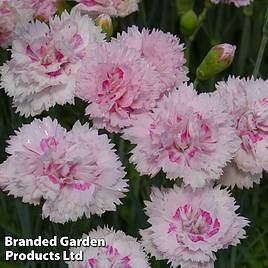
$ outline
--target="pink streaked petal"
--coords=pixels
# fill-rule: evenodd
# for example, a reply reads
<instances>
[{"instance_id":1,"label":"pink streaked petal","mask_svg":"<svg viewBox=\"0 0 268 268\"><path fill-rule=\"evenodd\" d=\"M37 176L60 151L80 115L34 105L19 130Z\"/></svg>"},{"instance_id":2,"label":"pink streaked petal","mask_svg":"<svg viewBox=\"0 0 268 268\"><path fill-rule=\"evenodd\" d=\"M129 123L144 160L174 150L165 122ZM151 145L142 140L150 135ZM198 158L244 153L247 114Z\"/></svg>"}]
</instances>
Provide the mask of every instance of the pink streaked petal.
<instances>
[{"instance_id":1,"label":"pink streaked petal","mask_svg":"<svg viewBox=\"0 0 268 268\"><path fill-rule=\"evenodd\" d=\"M170 233L176 231L177 227L175 224L171 223L169 225L168 233Z\"/></svg>"},{"instance_id":2,"label":"pink streaked petal","mask_svg":"<svg viewBox=\"0 0 268 268\"><path fill-rule=\"evenodd\" d=\"M204 237L201 235L192 234L188 234L189 239L192 239L190 240L194 242L205 241Z\"/></svg>"},{"instance_id":3,"label":"pink streaked petal","mask_svg":"<svg viewBox=\"0 0 268 268\"><path fill-rule=\"evenodd\" d=\"M97 264L97 260L95 258L91 258L88 260L88 264L89 264L91 268L94 268Z\"/></svg>"},{"instance_id":4,"label":"pink streaked petal","mask_svg":"<svg viewBox=\"0 0 268 268\"><path fill-rule=\"evenodd\" d=\"M173 162L179 162L181 160L181 156L177 155L173 150L169 150L168 153L169 160Z\"/></svg>"},{"instance_id":5,"label":"pink streaked petal","mask_svg":"<svg viewBox=\"0 0 268 268\"><path fill-rule=\"evenodd\" d=\"M72 188L76 189L77 190L83 191L88 190L91 186L92 184L89 182L77 182L70 184Z\"/></svg>"},{"instance_id":6,"label":"pink streaked petal","mask_svg":"<svg viewBox=\"0 0 268 268\"><path fill-rule=\"evenodd\" d=\"M55 150L58 144L59 144L57 140L53 137L47 137L49 138L45 138L41 140L40 145L41 150L44 151L48 149L52 149Z\"/></svg>"},{"instance_id":7,"label":"pink streaked petal","mask_svg":"<svg viewBox=\"0 0 268 268\"><path fill-rule=\"evenodd\" d=\"M181 215L180 217L181 212L181 208L178 208L176 211L175 216L174 214L173 219L180 219Z\"/></svg>"},{"instance_id":8,"label":"pink streaked petal","mask_svg":"<svg viewBox=\"0 0 268 268\"><path fill-rule=\"evenodd\" d=\"M63 72L63 70L61 69L59 69L55 71L47 72L46 74L52 77L56 77L62 74Z\"/></svg>"},{"instance_id":9,"label":"pink streaked petal","mask_svg":"<svg viewBox=\"0 0 268 268\"><path fill-rule=\"evenodd\" d=\"M83 44L83 39L81 35L79 34L75 34L73 37L72 41L74 48L77 48Z\"/></svg>"},{"instance_id":10,"label":"pink streaked petal","mask_svg":"<svg viewBox=\"0 0 268 268\"><path fill-rule=\"evenodd\" d=\"M212 230L208 232L208 236L211 237L218 233L220 229L221 228L216 228L212 229Z\"/></svg>"},{"instance_id":11,"label":"pink streaked petal","mask_svg":"<svg viewBox=\"0 0 268 268\"><path fill-rule=\"evenodd\" d=\"M200 209L200 213L203 218L204 218L206 223L209 225L211 225L213 221L211 216L210 213L204 210Z\"/></svg>"}]
</instances>

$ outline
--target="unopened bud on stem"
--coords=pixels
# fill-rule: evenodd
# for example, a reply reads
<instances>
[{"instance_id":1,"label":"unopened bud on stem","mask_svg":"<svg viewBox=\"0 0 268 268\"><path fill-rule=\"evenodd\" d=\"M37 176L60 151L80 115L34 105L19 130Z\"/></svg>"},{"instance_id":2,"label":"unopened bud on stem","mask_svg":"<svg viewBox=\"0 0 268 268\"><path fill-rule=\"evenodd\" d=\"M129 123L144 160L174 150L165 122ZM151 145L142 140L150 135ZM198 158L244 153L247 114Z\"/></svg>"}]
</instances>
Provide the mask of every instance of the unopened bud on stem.
<instances>
[{"instance_id":1,"label":"unopened bud on stem","mask_svg":"<svg viewBox=\"0 0 268 268\"><path fill-rule=\"evenodd\" d=\"M220 44L213 47L208 53L202 62L197 69L196 74L197 78L200 80L206 80L218 73L222 72L224 70L230 66L234 58L236 48L237 47L232 45L224 43L226 44Z\"/></svg>"},{"instance_id":2,"label":"unopened bud on stem","mask_svg":"<svg viewBox=\"0 0 268 268\"><path fill-rule=\"evenodd\" d=\"M113 34L113 27L112 20L110 16L105 14L102 14L98 16L95 21L96 25L100 26L101 27L103 32L106 33L107 37L110 38Z\"/></svg>"}]
</instances>

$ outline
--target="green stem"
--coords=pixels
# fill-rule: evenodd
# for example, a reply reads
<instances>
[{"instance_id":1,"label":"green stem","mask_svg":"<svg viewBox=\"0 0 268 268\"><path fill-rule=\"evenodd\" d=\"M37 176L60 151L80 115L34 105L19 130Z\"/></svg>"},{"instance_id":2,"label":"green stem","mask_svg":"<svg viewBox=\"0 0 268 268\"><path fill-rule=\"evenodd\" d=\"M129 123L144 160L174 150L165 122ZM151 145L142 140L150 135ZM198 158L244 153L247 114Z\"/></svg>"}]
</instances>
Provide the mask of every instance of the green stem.
<instances>
[{"instance_id":1,"label":"green stem","mask_svg":"<svg viewBox=\"0 0 268 268\"><path fill-rule=\"evenodd\" d=\"M230 268L235 268L236 266L235 267L236 262L237 248L235 247L233 247L231 253Z\"/></svg>"},{"instance_id":2,"label":"green stem","mask_svg":"<svg viewBox=\"0 0 268 268\"><path fill-rule=\"evenodd\" d=\"M256 78L259 74L259 72L261 64L263 58L264 52L268 39L268 4L267 6L264 21L263 29L263 33L261 43L259 49L257 58L255 66L253 73L253 76Z\"/></svg>"},{"instance_id":3,"label":"green stem","mask_svg":"<svg viewBox=\"0 0 268 268\"><path fill-rule=\"evenodd\" d=\"M190 36L189 41L191 43L193 42L197 34L202 26L204 21L205 21L207 12L207 8L204 8L200 15L199 14L198 20L198 24L193 34Z\"/></svg>"},{"instance_id":4,"label":"green stem","mask_svg":"<svg viewBox=\"0 0 268 268\"><path fill-rule=\"evenodd\" d=\"M205 21L207 12L207 8L204 8L200 15L199 15L198 19L198 23L196 28L193 34L191 35L186 43L186 53L185 51L187 65L188 67L190 66L189 62L190 56L190 51L191 45L202 26L204 21Z\"/></svg>"}]
</instances>

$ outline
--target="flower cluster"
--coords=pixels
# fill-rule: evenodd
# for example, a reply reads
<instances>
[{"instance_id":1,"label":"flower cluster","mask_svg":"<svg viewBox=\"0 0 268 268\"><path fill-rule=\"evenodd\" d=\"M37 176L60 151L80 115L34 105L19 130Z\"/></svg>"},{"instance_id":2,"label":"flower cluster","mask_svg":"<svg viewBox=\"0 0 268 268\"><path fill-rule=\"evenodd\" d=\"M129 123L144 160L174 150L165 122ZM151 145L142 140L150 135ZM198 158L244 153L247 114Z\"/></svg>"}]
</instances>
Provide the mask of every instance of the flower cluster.
<instances>
[{"instance_id":1,"label":"flower cluster","mask_svg":"<svg viewBox=\"0 0 268 268\"><path fill-rule=\"evenodd\" d=\"M149 112L155 107L158 100L167 92L187 80L184 55L183 50L183 46L177 38L168 33L164 33L160 31L152 31L144 30L140 33L136 27L129 29L128 33L124 33L117 38L99 47L95 54L83 61L77 85L76 95L90 103L86 111L93 120L94 126L98 128L105 128L110 131L115 132L119 132L124 128L132 125L139 114L143 114Z\"/></svg>"},{"instance_id":2,"label":"flower cluster","mask_svg":"<svg viewBox=\"0 0 268 268\"><path fill-rule=\"evenodd\" d=\"M49 217L51 221L61 223L66 222L70 220L75 221L84 215L89 218L91 214L101 214L108 210L114 210L126 191L127 183L122 178L126 175L106 135L98 135L97 130L89 130L87 124L83 126L78 122L73 126L72 130L68 132L58 124L56 120L46 118L41 121L36 119L29 125L24 125L9 141L7 152L10 156L0 167L0 185L3 190L16 197L22 197L24 202L35 204L39 204L44 198L43 211L43 217Z\"/></svg>"},{"instance_id":3,"label":"flower cluster","mask_svg":"<svg viewBox=\"0 0 268 268\"><path fill-rule=\"evenodd\" d=\"M121 231L114 232L114 230L107 228L100 228L100 227L95 230L91 231L88 235L84 235L82 238L91 237L95 239L104 239L106 243L105 247L97 247L99 248L89 247L71 248L70 250L75 253L81 251L83 252L84 256L84 262L69 262L68 265L69 268L87 268L85 267L94 268L113 268L111 267L120 268L148 268L150 267L148 263L147 258L140 243L136 239L132 237L127 235Z\"/></svg>"},{"instance_id":4,"label":"flower cluster","mask_svg":"<svg viewBox=\"0 0 268 268\"><path fill-rule=\"evenodd\" d=\"M237 7L245 6L249 5L254 1L252 0L211 0L211 2L215 4L224 3L229 4L233 4Z\"/></svg>"},{"instance_id":5,"label":"flower cluster","mask_svg":"<svg viewBox=\"0 0 268 268\"><path fill-rule=\"evenodd\" d=\"M184 188L175 187L171 189L160 190L156 188L152 189L151 202L146 201L146 213L149 218L150 228L141 231L144 246L147 252L159 259L168 259L173 268L181 265L181 268L214 268L215 254L219 249L226 248L230 245L236 246L241 239L245 238L245 232L243 228L248 225L248 221L244 217L238 216L235 211L239 208L235 204L234 198L230 197L230 193L226 190L222 190L218 187L216 188L208 187L193 191L190 187Z\"/></svg>"},{"instance_id":6,"label":"flower cluster","mask_svg":"<svg viewBox=\"0 0 268 268\"><path fill-rule=\"evenodd\" d=\"M12 51L12 59L0 68L1 76L1 86L4 88L8 95L13 97L13 103L17 110L21 114L27 116L33 116L57 104L73 103L77 72L80 67L82 59L94 53L97 45L103 41L104 36L101 31L88 16L82 16L77 12L74 11L69 14L65 11L61 17L56 16L49 21L49 26L38 21L19 25L16 29L16 38L13 42Z\"/></svg>"},{"instance_id":7,"label":"flower cluster","mask_svg":"<svg viewBox=\"0 0 268 268\"><path fill-rule=\"evenodd\" d=\"M95 1L89 0L74 0L79 3L79 4L74 8L79 10L83 13L89 14L91 16L95 17L100 14L106 14L110 16L119 17L124 17L138 10L138 4L141 0L93 0Z\"/></svg>"}]
</instances>

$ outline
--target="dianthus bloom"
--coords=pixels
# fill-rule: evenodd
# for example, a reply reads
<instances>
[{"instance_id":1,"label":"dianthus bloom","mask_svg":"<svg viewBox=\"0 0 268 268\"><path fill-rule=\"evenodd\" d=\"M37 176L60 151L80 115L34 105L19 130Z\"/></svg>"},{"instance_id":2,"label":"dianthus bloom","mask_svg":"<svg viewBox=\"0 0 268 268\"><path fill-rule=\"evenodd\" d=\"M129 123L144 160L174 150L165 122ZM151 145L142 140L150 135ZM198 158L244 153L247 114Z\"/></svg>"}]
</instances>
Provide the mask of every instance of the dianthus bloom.
<instances>
[{"instance_id":1,"label":"dianthus bloom","mask_svg":"<svg viewBox=\"0 0 268 268\"><path fill-rule=\"evenodd\" d=\"M183 177L185 183L195 187L203 186L206 182L210 182L219 178L222 173L222 169L233 156L239 145L238 140L233 127L232 117L228 114L227 106L218 96L214 96L206 93L198 95L191 85L184 84L168 96L164 96L152 113L140 115L133 123L133 126L128 128L124 131L124 138L129 139L132 143L137 145L133 150L130 160L135 164L138 170L142 175L147 174L153 176L157 174L162 167L168 178L175 179L178 177Z\"/></svg>"},{"instance_id":2,"label":"dianthus bloom","mask_svg":"<svg viewBox=\"0 0 268 268\"><path fill-rule=\"evenodd\" d=\"M76 12L69 13L64 12L61 17L56 16L50 19L49 26L38 21L19 25L16 29L16 38L13 43L12 50L12 59L1 67L1 86L4 88L8 95L13 97L13 104L22 115L29 116L33 116L57 104L73 103L75 84L79 67L83 58L92 54L99 43L103 42L103 35L100 28L95 26L93 21L87 16L82 16Z\"/></svg>"},{"instance_id":3,"label":"dianthus bloom","mask_svg":"<svg viewBox=\"0 0 268 268\"><path fill-rule=\"evenodd\" d=\"M161 85L158 74L146 60L141 58L138 52L133 49L130 49L115 42L111 42L103 45L96 51L94 56L84 61L80 71L80 78L78 79L76 95L90 103L85 112L90 115L93 120L94 127L101 128L105 127L109 131L119 132L123 128L131 124L131 119L135 118L137 114L141 114L150 110L154 107L161 94Z\"/></svg>"},{"instance_id":4,"label":"dianthus bloom","mask_svg":"<svg viewBox=\"0 0 268 268\"><path fill-rule=\"evenodd\" d=\"M246 6L253 2L253 0L211 0L211 2L215 4L224 3L229 4L233 4L237 7L244 6Z\"/></svg>"},{"instance_id":5,"label":"dianthus bloom","mask_svg":"<svg viewBox=\"0 0 268 268\"><path fill-rule=\"evenodd\" d=\"M194 190L189 187L181 188L174 186L176 188L161 190L154 188L151 195L151 202L146 201L146 214L148 215L151 226L147 229L141 231L143 243L145 250L157 259L168 259L172 267L191 268L214 268L215 252L221 249L226 248L230 245L234 246L240 243L240 239L245 238L245 231L243 228L248 225L247 219L236 214L237 206L234 198L230 197L230 193L225 189L207 187Z\"/></svg>"},{"instance_id":6,"label":"dianthus bloom","mask_svg":"<svg viewBox=\"0 0 268 268\"><path fill-rule=\"evenodd\" d=\"M128 28L128 31L118 35L116 40L120 43L130 48L136 49L140 54L141 57L145 59L152 64L156 71L159 73L162 85L163 85L163 93L170 90L188 80L187 75L187 68L184 66L186 62L184 55L183 49L184 49L183 45L177 37L169 33L165 33L160 30L154 30L150 31L146 29L144 29L140 32L136 26Z\"/></svg>"},{"instance_id":7,"label":"dianthus bloom","mask_svg":"<svg viewBox=\"0 0 268 268\"><path fill-rule=\"evenodd\" d=\"M84 259L83 262L75 261L77 262L69 262L68 265L69 268L132 268L148 268L150 267L148 263L147 258L142 246L136 239L132 237L127 235L121 231L115 231L111 229L98 227L97 230L93 230L87 235L83 235L82 239L86 239L86 237L93 239L105 239L106 245L102 247L90 247L70 248L71 252L77 252L82 251L84 255Z\"/></svg>"},{"instance_id":8,"label":"dianthus bloom","mask_svg":"<svg viewBox=\"0 0 268 268\"><path fill-rule=\"evenodd\" d=\"M93 0L75 0L75 1L80 3L74 8L90 15L91 16L95 17L100 14L106 14L110 16L120 17L124 17L138 10L138 4L141 0Z\"/></svg>"},{"instance_id":9,"label":"dianthus bloom","mask_svg":"<svg viewBox=\"0 0 268 268\"><path fill-rule=\"evenodd\" d=\"M229 77L227 82L218 82L216 95L217 93L228 102L230 113L234 118L237 134L240 138L240 147L236 153L233 165L228 166L223 178L223 184L234 186L236 183L240 188L244 187L248 188L253 186L253 182L258 183L262 175L263 170L268 171L268 80L265 81L261 79L254 80L254 78L248 79L244 79Z\"/></svg>"},{"instance_id":10,"label":"dianthus bloom","mask_svg":"<svg viewBox=\"0 0 268 268\"><path fill-rule=\"evenodd\" d=\"M44 201L42 212L44 218L49 217L51 221L61 223L67 222L69 220L74 221L83 216L90 217L91 213L100 215L106 211L115 210L126 190L127 185L126 181L122 179L125 173L118 158L113 149L113 144L110 144L106 135L98 135L97 130L89 130L87 124L83 126L78 122L73 126L71 131L67 132L58 124L56 120L52 121L50 118L46 118L41 121L36 119L29 125L24 125L9 141L7 152L10 156L0 167L0 185L3 190L16 197L22 197L24 202L39 204L42 198Z\"/></svg>"}]
</instances>

